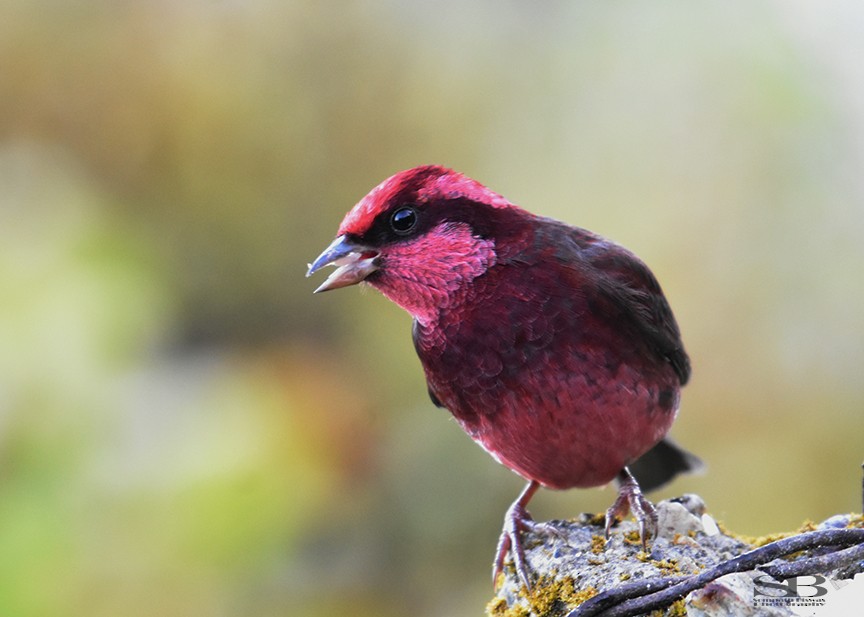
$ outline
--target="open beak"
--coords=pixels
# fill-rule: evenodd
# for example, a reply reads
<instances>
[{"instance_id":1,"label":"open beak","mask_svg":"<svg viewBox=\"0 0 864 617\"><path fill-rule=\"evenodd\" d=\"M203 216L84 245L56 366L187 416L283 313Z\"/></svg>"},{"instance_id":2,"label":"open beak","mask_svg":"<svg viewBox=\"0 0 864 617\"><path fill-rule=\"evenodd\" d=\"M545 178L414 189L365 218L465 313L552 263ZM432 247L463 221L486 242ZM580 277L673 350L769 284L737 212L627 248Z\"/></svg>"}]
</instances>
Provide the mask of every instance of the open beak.
<instances>
[{"instance_id":1,"label":"open beak","mask_svg":"<svg viewBox=\"0 0 864 617\"><path fill-rule=\"evenodd\" d=\"M336 238L309 267L306 276L310 276L325 266L331 265L337 268L313 293L317 293L360 283L379 268L379 253L375 250L360 244L344 235Z\"/></svg>"}]
</instances>

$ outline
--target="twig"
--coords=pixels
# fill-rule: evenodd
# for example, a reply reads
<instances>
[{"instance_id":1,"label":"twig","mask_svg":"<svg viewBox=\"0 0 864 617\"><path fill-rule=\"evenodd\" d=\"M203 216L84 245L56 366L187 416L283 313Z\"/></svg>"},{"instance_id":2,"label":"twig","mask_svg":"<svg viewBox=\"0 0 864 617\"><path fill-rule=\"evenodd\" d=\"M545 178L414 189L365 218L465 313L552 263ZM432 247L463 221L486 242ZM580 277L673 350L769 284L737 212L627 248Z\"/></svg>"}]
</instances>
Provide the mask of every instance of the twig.
<instances>
[{"instance_id":1,"label":"twig","mask_svg":"<svg viewBox=\"0 0 864 617\"><path fill-rule=\"evenodd\" d=\"M822 547L860 545L864 544L864 529L832 529L805 533L776 541L721 563L699 574L684 578L667 577L655 579L652 585L649 581L627 584L589 599L569 613L566 617L589 617L603 613L603 617L629 617L667 606L692 591L703 587L714 580L727 574L753 570L760 566L790 553ZM832 570L845 564L834 566L830 558L841 553L840 562L850 558L846 550L813 559L828 559L826 570Z\"/></svg>"},{"instance_id":2,"label":"twig","mask_svg":"<svg viewBox=\"0 0 864 617\"><path fill-rule=\"evenodd\" d=\"M822 573L846 567L860 561L864 561L864 543L848 548L816 557L785 563L761 566L760 570L765 572L777 580L818 573Z\"/></svg>"}]
</instances>

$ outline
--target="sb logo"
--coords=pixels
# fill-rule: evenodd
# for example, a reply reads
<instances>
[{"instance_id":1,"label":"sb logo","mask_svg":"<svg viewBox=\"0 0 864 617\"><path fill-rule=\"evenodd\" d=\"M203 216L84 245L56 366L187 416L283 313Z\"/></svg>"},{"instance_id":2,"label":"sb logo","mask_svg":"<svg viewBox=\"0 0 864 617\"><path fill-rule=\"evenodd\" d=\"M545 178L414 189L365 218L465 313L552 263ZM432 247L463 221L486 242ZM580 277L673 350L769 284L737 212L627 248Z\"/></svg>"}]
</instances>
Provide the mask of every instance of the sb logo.
<instances>
[{"instance_id":1,"label":"sb logo","mask_svg":"<svg viewBox=\"0 0 864 617\"><path fill-rule=\"evenodd\" d=\"M767 575L760 575L754 579L754 596L765 596L779 598L813 598L820 597L828 593L828 589L822 585L826 582L826 578L818 575L793 577L782 580L785 582L779 582ZM801 594L800 588L812 589L814 591ZM770 592L766 590L778 590L775 592Z\"/></svg>"}]
</instances>

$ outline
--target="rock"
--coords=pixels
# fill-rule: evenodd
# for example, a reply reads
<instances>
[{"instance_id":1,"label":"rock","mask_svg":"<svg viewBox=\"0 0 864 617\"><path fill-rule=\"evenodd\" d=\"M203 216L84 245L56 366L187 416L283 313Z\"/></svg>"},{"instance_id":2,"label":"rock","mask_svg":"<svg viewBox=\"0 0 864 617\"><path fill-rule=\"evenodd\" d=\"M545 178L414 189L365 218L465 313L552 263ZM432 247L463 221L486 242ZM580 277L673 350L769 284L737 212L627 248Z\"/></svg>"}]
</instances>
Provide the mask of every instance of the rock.
<instances>
[{"instance_id":1,"label":"rock","mask_svg":"<svg viewBox=\"0 0 864 617\"><path fill-rule=\"evenodd\" d=\"M636 523L628 520L614 527L608 544L604 539L603 516L586 514L573 521L549 521L522 535L528 567L536 579L529 593L522 587L510 562L499 579L496 596L486 608L491 617L562 617L592 597L627 585L642 584L654 591L670 584L670 578L683 580L752 550L755 544L722 532L706 511L704 502L696 494L658 503L658 534L650 546L650 553L643 552ZM710 581L652 615L685 615L703 617L724 617L756 615L775 617L795 614L786 606L756 606L754 577L768 575L751 569L734 573ZM840 529L861 526L861 516L833 517L815 529ZM847 573L850 577L864 568L862 564L853 565Z\"/></svg>"}]
</instances>

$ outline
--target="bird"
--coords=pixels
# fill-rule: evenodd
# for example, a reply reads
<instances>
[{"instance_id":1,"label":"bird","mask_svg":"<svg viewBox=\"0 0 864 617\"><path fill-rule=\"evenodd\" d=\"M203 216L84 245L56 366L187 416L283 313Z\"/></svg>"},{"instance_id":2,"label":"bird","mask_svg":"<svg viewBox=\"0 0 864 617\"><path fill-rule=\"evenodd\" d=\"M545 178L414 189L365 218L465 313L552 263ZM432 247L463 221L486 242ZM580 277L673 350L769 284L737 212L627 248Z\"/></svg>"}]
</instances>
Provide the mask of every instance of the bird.
<instances>
[{"instance_id":1,"label":"bird","mask_svg":"<svg viewBox=\"0 0 864 617\"><path fill-rule=\"evenodd\" d=\"M691 367L676 320L655 276L642 260L622 246L587 230L531 213L465 175L440 165L425 165L398 172L375 187L345 215L331 244L308 266L307 277L330 265L336 268L314 292L318 293L361 283L372 287L413 316L412 336L433 403L450 411L463 430L495 459L528 482L506 513L493 566L493 582L497 581L509 553L522 585L532 588L521 535L538 527L526 507L540 487L559 490L617 484L618 494L604 516L607 542L618 518L634 514L644 549L657 530L657 511L643 493L667 483L678 474L701 469L702 461L666 436L679 410L681 390L690 377Z\"/></svg>"}]
</instances>

